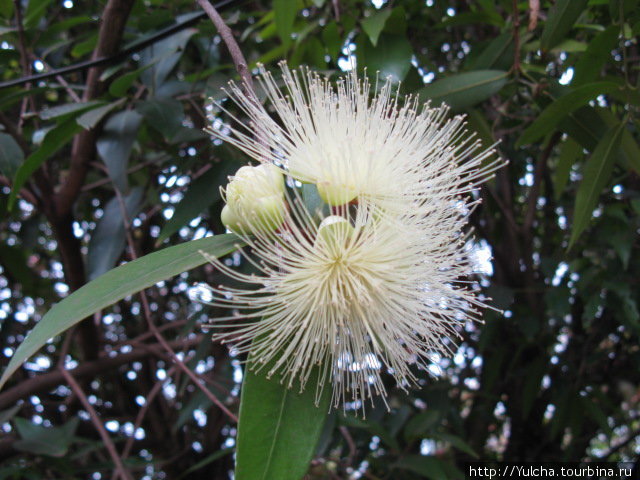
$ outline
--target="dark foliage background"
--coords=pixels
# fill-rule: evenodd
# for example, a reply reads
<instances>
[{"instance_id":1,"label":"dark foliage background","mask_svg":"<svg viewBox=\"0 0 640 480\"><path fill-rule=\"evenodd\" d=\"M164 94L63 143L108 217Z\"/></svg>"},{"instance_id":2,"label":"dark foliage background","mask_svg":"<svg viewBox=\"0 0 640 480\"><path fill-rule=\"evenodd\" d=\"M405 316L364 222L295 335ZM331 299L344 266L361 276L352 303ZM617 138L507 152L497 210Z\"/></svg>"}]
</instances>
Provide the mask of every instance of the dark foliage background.
<instances>
[{"instance_id":1,"label":"dark foliage background","mask_svg":"<svg viewBox=\"0 0 640 480\"><path fill-rule=\"evenodd\" d=\"M391 412L375 407L365 419L333 414L324 433L308 478L433 479L462 478L463 462L473 459L551 461L591 459L634 460L640 449L640 348L638 227L640 222L640 152L638 141L640 5L635 0L447 1L278 0L233 2L221 10L252 67L259 61L272 68L279 59L333 73L352 66L402 79L402 94L418 93L468 116L469 126L488 145L494 144L509 164L478 192L483 201L472 217L476 248L494 256L477 278L502 314L487 310L484 325L467 325L454 359L437 359L431 376L422 371L424 387L407 395L392 389ZM25 335L56 301L125 260L222 231L219 185L247 159L232 149L213 141L201 130L210 122L207 98L223 99L220 87L237 75L227 51L209 20L194 20L193 25L105 66L69 72L0 89L0 264L0 362L5 365ZM230 479L236 422L213 403L212 396L236 413L242 368L226 347L210 343L198 324L218 313L191 300L189 292L197 282L216 283L216 272L204 266L156 285L142 297L133 294L51 342L12 377L0 394L0 479L116 479L113 451L133 479ZM170 26L191 19L200 12L192 1L125 0L1 0L0 5L0 82L48 72L94 58L108 57ZM191 379L175 362L178 358L192 371ZM75 387L60 369L66 368L76 380ZM106 443L94 423L103 425Z\"/></svg>"}]
</instances>

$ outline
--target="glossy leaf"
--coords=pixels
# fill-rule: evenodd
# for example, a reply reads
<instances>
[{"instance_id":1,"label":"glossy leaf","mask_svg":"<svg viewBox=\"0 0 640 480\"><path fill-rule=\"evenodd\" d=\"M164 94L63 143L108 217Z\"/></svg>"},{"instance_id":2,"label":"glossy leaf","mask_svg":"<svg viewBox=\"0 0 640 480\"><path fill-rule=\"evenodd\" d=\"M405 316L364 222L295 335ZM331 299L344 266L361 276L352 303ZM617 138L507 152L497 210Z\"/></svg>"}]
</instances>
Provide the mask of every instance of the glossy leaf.
<instances>
[{"instance_id":1,"label":"glossy leaf","mask_svg":"<svg viewBox=\"0 0 640 480\"><path fill-rule=\"evenodd\" d=\"M573 246L577 239L587 226L603 189L609 181L612 172L624 127L622 123L605 134L585 164L583 178L577 192L574 210L574 216L571 235L569 243L569 249Z\"/></svg>"},{"instance_id":2,"label":"glossy leaf","mask_svg":"<svg viewBox=\"0 0 640 480\"><path fill-rule=\"evenodd\" d=\"M140 53L140 62L143 67L148 67L143 70L140 75L142 81L154 91L162 85L179 60L187 44L191 38L196 32L192 27L181 31L152 45Z\"/></svg>"},{"instance_id":3,"label":"glossy leaf","mask_svg":"<svg viewBox=\"0 0 640 480\"><path fill-rule=\"evenodd\" d=\"M571 138L567 138L560 148L560 151L554 174L553 183L555 198L559 199L562 194L569 179L572 166L582 155L582 149L578 143Z\"/></svg>"},{"instance_id":4,"label":"glossy leaf","mask_svg":"<svg viewBox=\"0 0 640 480\"><path fill-rule=\"evenodd\" d=\"M550 12L542 33L541 40L541 48L544 50L549 50L561 41L565 36L569 32L580 15L584 10L587 4L588 0L557 0Z\"/></svg>"},{"instance_id":5,"label":"glossy leaf","mask_svg":"<svg viewBox=\"0 0 640 480\"><path fill-rule=\"evenodd\" d=\"M503 71L493 70L478 70L476 71L457 74L438 80L418 91L420 98L424 102L429 101L435 106L445 102L452 110L457 111L472 106L485 100L499 91L507 83L508 73Z\"/></svg>"},{"instance_id":6,"label":"glossy leaf","mask_svg":"<svg viewBox=\"0 0 640 480\"><path fill-rule=\"evenodd\" d=\"M383 9L375 12L361 22L362 28L369 38L374 47L377 45L378 39L383 29L388 18L391 13L391 9Z\"/></svg>"},{"instance_id":7,"label":"glossy leaf","mask_svg":"<svg viewBox=\"0 0 640 480\"><path fill-rule=\"evenodd\" d=\"M615 47L618 41L618 37L620 30L619 26L615 25L611 25L602 32L597 35L589 44L584 54L580 56L575 66L572 84L577 86L595 80L605 64L611 58L611 52Z\"/></svg>"},{"instance_id":8,"label":"glossy leaf","mask_svg":"<svg viewBox=\"0 0 640 480\"><path fill-rule=\"evenodd\" d=\"M293 2L290 0L274 0L273 4L275 16L275 22L277 30L283 44L287 47L291 42L291 35L293 32L293 26L296 16L297 11L296 6L297 2Z\"/></svg>"},{"instance_id":9,"label":"glossy leaf","mask_svg":"<svg viewBox=\"0 0 640 480\"><path fill-rule=\"evenodd\" d=\"M538 140L554 130L557 125L570 113L585 105L588 101L602 94L605 94L616 89L617 85L612 82L597 82L581 86L552 102L549 106L545 108L532 124L525 130L517 143L518 146L532 143Z\"/></svg>"},{"instance_id":10,"label":"glossy leaf","mask_svg":"<svg viewBox=\"0 0 640 480\"><path fill-rule=\"evenodd\" d=\"M24 159L24 153L20 147L11 135L1 132L0 133L0 174L12 179Z\"/></svg>"},{"instance_id":11,"label":"glossy leaf","mask_svg":"<svg viewBox=\"0 0 640 480\"><path fill-rule=\"evenodd\" d=\"M56 457L63 457L68 451L71 444L74 439L74 435L79 423L80 419L76 417L60 427L47 427L32 422L23 418L15 418L14 423L20 439L13 444L16 449L38 455L44 455Z\"/></svg>"},{"instance_id":12,"label":"glossy leaf","mask_svg":"<svg viewBox=\"0 0 640 480\"><path fill-rule=\"evenodd\" d=\"M413 54L413 50L406 37L398 35L386 33L380 36L376 47L373 46L368 39L364 39L360 44L361 49L359 53L370 75L378 75L381 79L392 78L394 82L402 81L405 78L411 67L411 59Z\"/></svg>"},{"instance_id":13,"label":"glossy leaf","mask_svg":"<svg viewBox=\"0 0 640 480\"><path fill-rule=\"evenodd\" d=\"M95 108L104 104L100 101L90 101L88 102L72 103L49 108L41 111L39 115L42 120L49 120L74 114Z\"/></svg>"},{"instance_id":14,"label":"glossy leaf","mask_svg":"<svg viewBox=\"0 0 640 480\"><path fill-rule=\"evenodd\" d=\"M85 129L90 129L95 127L109 112L125 103L126 99L120 99L110 103L91 110L82 114L82 115L77 118L77 123Z\"/></svg>"},{"instance_id":15,"label":"glossy leaf","mask_svg":"<svg viewBox=\"0 0 640 480\"><path fill-rule=\"evenodd\" d=\"M300 480L307 472L328 414L331 397L331 385L325 386L317 407L314 403L320 373L317 367L310 376L305 389L301 394L295 384L290 390L280 383L280 378L275 374L270 380L265 377L268 366L256 373L250 369L255 365L250 357L244 376L242 389L238 431L235 479L240 480Z\"/></svg>"},{"instance_id":16,"label":"glossy leaf","mask_svg":"<svg viewBox=\"0 0 640 480\"><path fill-rule=\"evenodd\" d=\"M234 234L209 237L160 250L113 269L82 287L51 308L44 317L40 320L14 353L0 380L0 389L13 372L17 370L23 362L40 349L50 339L70 328L85 318L105 308L126 297L185 271L207 263L201 251L217 257L225 255L233 251L241 242Z\"/></svg>"},{"instance_id":17,"label":"glossy leaf","mask_svg":"<svg viewBox=\"0 0 640 480\"><path fill-rule=\"evenodd\" d=\"M181 103L173 99L155 99L138 103L136 110L143 115L147 123L160 132L167 141L170 141L176 133L180 130L184 116L184 110Z\"/></svg>"},{"instance_id":18,"label":"glossy leaf","mask_svg":"<svg viewBox=\"0 0 640 480\"><path fill-rule=\"evenodd\" d=\"M49 158L70 141L73 137L81 129L73 120L68 120L47 132L42 143L38 149L30 155L18 169L15 176L13 187L8 200L8 210L12 209L18 192L24 185L35 171Z\"/></svg>"},{"instance_id":19,"label":"glossy leaf","mask_svg":"<svg viewBox=\"0 0 640 480\"><path fill-rule=\"evenodd\" d=\"M123 193L127 191L127 176L126 172L128 164L129 157L142 119L141 115L134 111L127 110L119 112L109 118L104 126L103 132L97 141L96 146L98 154L105 164L110 177L118 189Z\"/></svg>"},{"instance_id":20,"label":"glossy leaf","mask_svg":"<svg viewBox=\"0 0 640 480\"><path fill-rule=\"evenodd\" d=\"M407 455L394 464L394 468L411 471L419 474L424 478L428 478L434 480L448 480L448 475L444 468L443 461L434 456L412 455Z\"/></svg>"},{"instance_id":21,"label":"glossy leaf","mask_svg":"<svg viewBox=\"0 0 640 480\"><path fill-rule=\"evenodd\" d=\"M139 210L144 191L138 186L121 200L116 196L109 201L104 208L103 215L98 222L95 229L92 233L88 248L87 261L88 279L92 280L112 269L122 254L125 246L125 221L122 210L125 209L127 217L127 222L131 222Z\"/></svg>"}]
</instances>

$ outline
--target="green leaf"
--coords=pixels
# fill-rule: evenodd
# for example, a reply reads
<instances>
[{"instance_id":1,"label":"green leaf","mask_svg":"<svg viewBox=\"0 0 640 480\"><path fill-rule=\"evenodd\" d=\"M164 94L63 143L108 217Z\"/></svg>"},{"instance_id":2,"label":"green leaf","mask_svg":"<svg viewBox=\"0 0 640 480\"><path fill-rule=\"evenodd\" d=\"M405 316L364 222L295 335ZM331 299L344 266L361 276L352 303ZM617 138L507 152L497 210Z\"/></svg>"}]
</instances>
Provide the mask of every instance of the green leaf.
<instances>
[{"instance_id":1,"label":"green leaf","mask_svg":"<svg viewBox=\"0 0 640 480\"><path fill-rule=\"evenodd\" d=\"M507 69L511 66L514 58L514 51L513 34L510 32L506 32L493 39L481 53L474 57L470 57L466 64L466 69L470 70L491 69L495 68L500 69L504 68Z\"/></svg>"},{"instance_id":2,"label":"green leaf","mask_svg":"<svg viewBox=\"0 0 640 480\"><path fill-rule=\"evenodd\" d=\"M143 82L154 91L162 85L180 59L185 48L190 39L197 31L195 28L188 28L155 43L141 52L140 53L140 64L147 68L143 69L140 76Z\"/></svg>"},{"instance_id":3,"label":"green leaf","mask_svg":"<svg viewBox=\"0 0 640 480\"><path fill-rule=\"evenodd\" d=\"M403 457L393 465L393 468L411 471L417 473L425 478L436 480L448 480L448 476L441 460L434 456L409 455Z\"/></svg>"},{"instance_id":4,"label":"green leaf","mask_svg":"<svg viewBox=\"0 0 640 480\"><path fill-rule=\"evenodd\" d=\"M293 2L290 0L274 0L273 5L275 16L275 24L279 35L283 44L288 47L291 42L291 35L293 31L293 27L297 12L296 6L297 2Z\"/></svg>"},{"instance_id":5,"label":"green leaf","mask_svg":"<svg viewBox=\"0 0 640 480\"><path fill-rule=\"evenodd\" d=\"M24 153L12 136L8 134L0 132L0 173L8 178L13 178L19 167L22 163L24 159Z\"/></svg>"},{"instance_id":6,"label":"green leaf","mask_svg":"<svg viewBox=\"0 0 640 480\"><path fill-rule=\"evenodd\" d=\"M572 83L575 86L587 83L596 79L606 62L611 59L611 52L615 47L618 41L618 36L620 31L620 27L616 25L611 25L597 35L589 44L586 51L579 58L575 65Z\"/></svg>"},{"instance_id":7,"label":"green leaf","mask_svg":"<svg viewBox=\"0 0 640 480\"><path fill-rule=\"evenodd\" d=\"M340 53L340 49L343 43L336 22L332 21L322 29L321 34L322 39L329 55L335 61Z\"/></svg>"},{"instance_id":8,"label":"green leaf","mask_svg":"<svg viewBox=\"0 0 640 480\"><path fill-rule=\"evenodd\" d=\"M239 420L235 479L240 480L300 480L307 471L325 422L331 399L331 386L325 384L317 407L315 403L316 386L320 380L320 367L315 367L308 380L305 390L301 394L298 387L287 388L280 382L281 378L276 374L270 379L266 378L267 365L258 374L250 369L255 365L254 360L250 357L245 373L242 388Z\"/></svg>"},{"instance_id":9,"label":"green leaf","mask_svg":"<svg viewBox=\"0 0 640 480\"><path fill-rule=\"evenodd\" d=\"M518 140L516 145L519 146L532 143L554 130L556 126L570 114L597 96L608 93L618 88L616 84L612 82L597 82L583 85L564 95L553 101L549 106L545 108L534 122L526 129Z\"/></svg>"},{"instance_id":10,"label":"green leaf","mask_svg":"<svg viewBox=\"0 0 640 480\"><path fill-rule=\"evenodd\" d=\"M162 134L164 138L168 141L172 139L176 132L180 130L184 116L184 111L182 103L172 99L157 99L139 102L136 106L136 110L144 116L147 123Z\"/></svg>"},{"instance_id":11,"label":"green leaf","mask_svg":"<svg viewBox=\"0 0 640 480\"><path fill-rule=\"evenodd\" d=\"M123 104L126 100L125 98L121 98L121 99L91 110L83 114L77 118L76 122L85 129L90 129L95 127L109 112Z\"/></svg>"},{"instance_id":12,"label":"green leaf","mask_svg":"<svg viewBox=\"0 0 640 480\"><path fill-rule=\"evenodd\" d=\"M233 234L209 237L160 250L118 267L83 286L49 310L20 345L12 357L0 380L0 389L11 375L20 365L43 346L48 340L65 331L85 318L126 297L183 272L203 264L206 260L201 252L218 257L228 254L241 244L241 240Z\"/></svg>"},{"instance_id":13,"label":"green leaf","mask_svg":"<svg viewBox=\"0 0 640 480\"><path fill-rule=\"evenodd\" d=\"M105 205L103 214L91 236L88 247L87 262L88 277L91 281L112 269L122 254L126 243L124 218L123 220L121 201L115 196ZM128 221L132 220L139 211L143 195L142 187L136 187L126 197L122 198Z\"/></svg>"},{"instance_id":14,"label":"green leaf","mask_svg":"<svg viewBox=\"0 0 640 480\"><path fill-rule=\"evenodd\" d=\"M151 63L140 68L130 72L124 74L119 77L112 82L109 87L109 93L115 97L120 97L124 96L135 81L141 74L144 71L151 67L155 63Z\"/></svg>"},{"instance_id":15,"label":"green leaf","mask_svg":"<svg viewBox=\"0 0 640 480\"><path fill-rule=\"evenodd\" d=\"M181 201L176 206L173 215L167 222L160 232L156 244L158 245L168 238L214 203L220 199L220 195L219 186L226 184L226 180L227 176L232 175L238 168L238 163L231 161L227 161L223 163L216 165L192 183L189 187Z\"/></svg>"},{"instance_id":16,"label":"green leaf","mask_svg":"<svg viewBox=\"0 0 640 480\"><path fill-rule=\"evenodd\" d=\"M80 131L80 128L73 119L63 123L48 131L40 147L27 158L17 171L15 176L12 190L9 196L8 205L8 210L12 209L18 192L36 170L48 159L72 139L74 135Z\"/></svg>"},{"instance_id":17,"label":"green leaf","mask_svg":"<svg viewBox=\"0 0 640 480\"><path fill-rule=\"evenodd\" d=\"M189 474L197 471L216 460L232 453L233 453L234 449L232 448L228 448L219 450L209 455L189 468L177 477L177 480L184 478Z\"/></svg>"},{"instance_id":18,"label":"green leaf","mask_svg":"<svg viewBox=\"0 0 640 480\"><path fill-rule=\"evenodd\" d=\"M39 22L46 12L46 10L50 3L52 3L52 0L29 0L27 3L27 7L24 16L24 25L25 29L30 29L36 27Z\"/></svg>"},{"instance_id":19,"label":"green leaf","mask_svg":"<svg viewBox=\"0 0 640 480\"><path fill-rule=\"evenodd\" d=\"M96 142L96 146L98 154L105 164L109 175L115 186L123 193L127 191L127 173L126 173L129 157L143 116L134 111L126 110L117 113L109 118L105 124L101 135Z\"/></svg>"},{"instance_id":20,"label":"green leaf","mask_svg":"<svg viewBox=\"0 0 640 480\"><path fill-rule=\"evenodd\" d=\"M46 455L56 457L63 457L68 451L69 447L74 439L74 435L79 423L79 417L74 417L62 427L45 427L41 425L35 424L28 420L23 418L15 418L14 423L21 439L12 443L15 449L39 455Z\"/></svg>"},{"instance_id":21,"label":"green leaf","mask_svg":"<svg viewBox=\"0 0 640 480\"><path fill-rule=\"evenodd\" d=\"M39 117L43 120L49 120L77 113L103 105L104 102L100 101L90 101L88 102L84 102L67 104L61 105L46 109L40 112Z\"/></svg>"},{"instance_id":22,"label":"green leaf","mask_svg":"<svg viewBox=\"0 0 640 480\"><path fill-rule=\"evenodd\" d=\"M478 459L479 457L476 451L473 450L470 445L463 440L458 436L450 434L442 433L436 433L431 435L434 439L443 441L447 442L457 449L461 451L466 453L474 458Z\"/></svg>"},{"instance_id":23,"label":"green leaf","mask_svg":"<svg viewBox=\"0 0 640 480\"><path fill-rule=\"evenodd\" d=\"M623 122L611 129L604 135L587 161L584 168L583 178L577 192L574 210L574 216L569 246L571 248L584 229L587 227L602 190L609 181L613 168L620 144L620 140L625 127Z\"/></svg>"},{"instance_id":24,"label":"green leaf","mask_svg":"<svg viewBox=\"0 0 640 480\"><path fill-rule=\"evenodd\" d=\"M375 12L361 22L362 27L364 31L368 36L373 46L376 46L380 35L391 12L391 9L383 9Z\"/></svg>"},{"instance_id":25,"label":"green leaf","mask_svg":"<svg viewBox=\"0 0 640 480\"><path fill-rule=\"evenodd\" d=\"M576 141L571 138L567 138L560 148L560 152L554 174L553 181L554 193L556 200L559 199L565 188L570 176L571 169L576 160L582 156L582 148Z\"/></svg>"},{"instance_id":26,"label":"green leaf","mask_svg":"<svg viewBox=\"0 0 640 480\"><path fill-rule=\"evenodd\" d=\"M476 71L457 74L438 80L431 84L419 90L418 92L422 101L431 100L432 104L437 105L441 103L445 103L450 106L452 110L457 111L472 106L485 100L499 91L507 83L508 73L504 71L492 70L480 70Z\"/></svg>"},{"instance_id":27,"label":"green leaf","mask_svg":"<svg viewBox=\"0 0 640 480\"><path fill-rule=\"evenodd\" d=\"M438 410L430 410L432 409L422 412L412 417L408 422L404 430L404 435L406 440L409 441L424 437L442 421L442 413Z\"/></svg>"},{"instance_id":28,"label":"green leaf","mask_svg":"<svg viewBox=\"0 0 640 480\"><path fill-rule=\"evenodd\" d=\"M395 83L401 81L405 78L411 67L411 59L413 55L413 50L410 43L405 36L386 33L380 36L376 47L373 46L369 40L365 39L359 43L361 59L366 66L370 74L374 75L378 74L381 79L385 79L390 76Z\"/></svg>"},{"instance_id":29,"label":"green leaf","mask_svg":"<svg viewBox=\"0 0 640 480\"><path fill-rule=\"evenodd\" d=\"M589 0L557 0L554 6L549 13L549 15L544 27L541 38L541 49L547 51L556 45L565 38L565 35L569 32L580 15L584 10Z\"/></svg>"}]
</instances>

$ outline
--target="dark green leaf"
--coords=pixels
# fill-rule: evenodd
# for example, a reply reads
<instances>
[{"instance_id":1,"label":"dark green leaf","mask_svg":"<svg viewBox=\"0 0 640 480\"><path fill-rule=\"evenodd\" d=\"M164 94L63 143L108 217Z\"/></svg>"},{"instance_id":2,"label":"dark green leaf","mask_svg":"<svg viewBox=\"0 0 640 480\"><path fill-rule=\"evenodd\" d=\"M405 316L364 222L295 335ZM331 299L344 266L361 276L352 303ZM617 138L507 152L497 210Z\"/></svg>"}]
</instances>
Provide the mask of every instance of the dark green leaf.
<instances>
[{"instance_id":1,"label":"dark green leaf","mask_svg":"<svg viewBox=\"0 0 640 480\"><path fill-rule=\"evenodd\" d=\"M12 209L18 192L24 185L34 172L49 158L70 141L80 128L73 119L63 123L48 131L39 149L32 153L19 168L16 173L12 190L9 197L8 204L8 210Z\"/></svg>"},{"instance_id":2,"label":"dark green leaf","mask_svg":"<svg viewBox=\"0 0 640 480\"><path fill-rule=\"evenodd\" d=\"M402 81L408 73L411 66L411 60L413 53L411 45L404 36L384 33L380 37L375 48L368 39L363 38L359 45L360 48L359 53L364 64L367 68L369 74L374 75L378 74L381 79L385 79L390 76L394 82Z\"/></svg>"},{"instance_id":3,"label":"dark green leaf","mask_svg":"<svg viewBox=\"0 0 640 480\"><path fill-rule=\"evenodd\" d=\"M554 192L556 199L559 199L563 192L569 179L571 169L577 159L582 156L582 147L571 138L567 138L560 148L560 152L554 174L553 182Z\"/></svg>"},{"instance_id":4,"label":"dark green leaf","mask_svg":"<svg viewBox=\"0 0 640 480\"><path fill-rule=\"evenodd\" d=\"M391 12L390 8L382 10L376 11L374 13L362 21L361 24L364 31L368 36L373 46L376 46L380 35Z\"/></svg>"},{"instance_id":5,"label":"dark green leaf","mask_svg":"<svg viewBox=\"0 0 640 480\"><path fill-rule=\"evenodd\" d=\"M88 102L74 103L61 105L43 110L39 115L42 120L50 120L55 118L62 117L92 109L102 105L105 102L97 101L90 101Z\"/></svg>"},{"instance_id":6,"label":"dark green leaf","mask_svg":"<svg viewBox=\"0 0 640 480\"><path fill-rule=\"evenodd\" d=\"M568 115L584 105L590 100L602 94L608 93L618 88L616 84L612 82L597 82L592 84L583 85L553 101L549 106L545 108L532 124L523 132L516 145L519 146L532 143L536 141L554 130L557 125Z\"/></svg>"},{"instance_id":7,"label":"dark green leaf","mask_svg":"<svg viewBox=\"0 0 640 480\"><path fill-rule=\"evenodd\" d=\"M577 192L574 210L574 216L569 246L571 248L584 229L587 227L602 190L609 181L612 172L624 127L623 122L607 132L603 137L585 164L583 178Z\"/></svg>"},{"instance_id":8,"label":"dark green leaf","mask_svg":"<svg viewBox=\"0 0 640 480\"><path fill-rule=\"evenodd\" d=\"M275 24L282 42L287 47L291 42L291 35L293 31L293 27L297 11L296 6L297 2L293 2L290 0L273 0L273 6L275 14Z\"/></svg>"},{"instance_id":9,"label":"dark green leaf","mask_svg":"<svg viewBox=\"0 0 640 480\"><path fill-rule=\"evenodd\" d=\"M611 25L605 30L597 35L589 44L586 51L579 58L574 68L574 74L572 84L576 86L590 82L596 79L606 62L611 59L611 52L615 47L617 43L620 30L619 26Z\"/></svg>"},{"instance_id":10,"label":"dark green leaf","mask_svg":"<svg viewBox=\"0 0 640 480\"><path fill-rule=\"evenodd\" d=\"M513 34L510 32L505 32L492 40L480 54L474 57L470 57L466 65L467 70L496 69L508 69L512 64L514 56Z\"/></svg>"},{"instance_id":11,"label":"dark green leaf","mask_svg":"<svg viewBox=\"0 0 640 480\"><path fill-rule=\"evenodd\" d=\"M404 431L405 440L409 441L424 437L440 423L442 419L442 413L437 410L427 410L412 417L407 424Z\"/></svg>"},{"instance_id":12,"label":"dark green leaf","mask_svg":"<svg viewBox=\"0 0 640 480\"><path fill-rule=\"evenodd\" d=\"M503 71L491 70L479 70L477 71L457 74L438 80L418 91L422 101L430 101L434 105L445 103L450 106L452 110L457 111L472 106L485 100L497 92L506 84L508 77L508 73Z\"/></svg>"},{"instance_id":13,"label":"dark green leaf","mask_svg":"<svg viewBox=\"0 0 640 480\"><path fill-rule=\"evenodd\" d=\"M85 318L126 297L185 271L207 262L201 252L218 257L228 254L241 244L240 239L233 234L210 237L167 248L145 256L114 269L85 285L50 309L23 341L13 355L0 380L0 389L14 371L50 339L63 332Z\"/></svg>"},{"instance_id":14,"label":"dark green leaf","mask_svg":"<svg viewBox=\"0 0 640 480\"><path fill-rule=\"evenodd\" d=\"M294 386L290 389L281 383L277 374L270 379L265 378L267 367L255 374L251 369L255 365L250 357L242 386L238 433L235 479L240 480L300 480L307 471L325 422L331 398L331 386L326 384L316 407L315 403L316 387L320 379L320 368L316 367L310 376L304 391L299 394L299 387Z\"/></svg>"},{"instance_id":15,"label":"dark green leaf","mask_svg":"<svg viewBox=\"0 0 640 480\"><path fill-rule=\"evenodd\" d=\"M14 442L13 446L18 450L40 455L46 455L56 457L63 457L68 451L69 447L73 441L75 432L79 423L79 417L74 417L62 427L45 427L41 425L35 424L28 420L21 418L15 418L14 423L20 436L20 440Z\"/></svg>"},{"instance_id":16,"label":"dark green leaf","mask_svg":"<svg viewBox=\"0 0 640 480\"><path fill-rule=\"evenodd\" d=\"M340 49L342 45L342 40L340 36L336 22L330 22L326 27L322 29L321 36L330 57L334 60L337 58L340 53Z\"/></svg>"},{"instance_id":17,"label":"dark green leaf","mask_svg":"<svg viewBox=\"0 0 640 480\"><path fill-rule=\"evenodd\" d=\"M102 119L106 115L111 111L124 103L127 99L123 98L118 100L94 109L82 114L81 116L76 119L77 123L85 129L90 129L95 127Z\"/></svg>"},{"instance_id":18,"label":"dark green leaf","mask_svg":"<svg viewBox=\"0 0 640 480\"><path fill-rule=\"evenodd\" d=\"M190 28L181 31L160 41L155 43L140 53L140 64L148 68L143 70L140 75L143 82L154 91L162 85L181 57L186 46L191 37L196 33L196 29Z\"/></svg>"},{"instance_id":19,"label":"dark green leaf","mask_svg":"<svg viewBox=\"0 0 640 480\"><path fill-rule=\"evenodd\" d=\"M125 246L125 227L122 209L126 209L127 222L131 221L139 211L143 194L143 188L137 187L120 201L116 195L105 206L102 218L98 222L96 227L92 234L88 247L87 262L88 277L91 281L112 269L122 254Z\"/></svg>"},{"instance_id":20,"label":"dark green leaf","mask_svg":"<svg viewBox=\"0 0 640 480\"><path fill-rule=\"evenodd\" d=\"M434 456L409 455L402 458L393 465L393 468L411 471L417 473L425 478L428 478L434 480L448 480L448 477L443 465L443 461Z\"/></svg>"},{"instance_id":21,"label":"dark green leaf","mask_svg":"<svg viewBox=\"0 0 640 480\"><path fill-rule=\"evenodd\" d=\"M184 116L184 110L181 102L173 99L166 98L139 102L136 106L136 110L143 115L147 123L162 134L167 141L170 141L172 138L181 127Z\"/></svg>"},{"instance_id":22,"label":"dark green leaf","mask_svg":"<svg viewBox=\"0 0 640 480\"><path fill-rule=\"evenodd\" d=\"M549 50L561 41L571 29L581 13L585 10L588 0L557 0L550 12L542 33L541 40L541 48L544 50Z\"/></svg>"},{"instance_id":23,"label":"dark green leaf","mask_svg":"<svg viewBox=\"0 0 640 480\"><path fill-rule=\"evenodd\" d=\"M8 178L13 178L19 167L22 163L24 159L24 153L12 136L8 134L0 132L0 174L1 174Z\"/></svg>"},{"instance_id":24,"label":"dark green leaf","mask_svg":"<svg viewBox=\"0 0 640 480\"><path fill-rule=\"evenodd\" d=\"M136 79L140 76L142 72L151 67L154 64L152 63L120 76L111 83L109 87L109 93L115 97L120 97L124 96Z\"/></svg>"},{"instance_id":25,"label":"dark green leaf","mask_svg":"<svg viewBox=\"0 0 640 480\"><path fill-rule=\"evenodd\" d=\"M197 471L208 465L218 459L230 454L234 452L234 448L227 448L225 449L219 450L209 455L186 470L181 474L177 478L178 480L184 478L189 474Z\"/></svg>"},{"instance_id":26,"label":"dark green leaf","mask_svg":"<svg viewBox=\"0 0 640 480\"><path fill-rule=\"evenodd\" d=\"M46 12L46 10L50 3L52 3L52 0L29 0L27 3L27 7L24 16L24 28L29 29L36 27L39 22L42 18Z\"/></svg>"},{"instance_id":27,"label":"dark green leaf","mask_svg":"<svg viewBox=\"0 0 640 480\"><path fill-rule=\"evenodd\" d=\"M443 441L447 442L457 449L466 453L472 457L478 459L479 455L461 438L455 435L443 433L436 433L431 435L434 439Z\"/></svg>"},{"instance_id":28,"label":"dark green leaf","mask_svg":"<svg viewBox=\"0 0 640 480\"><path fill-rule=\"evenodd\" d=\"M134 111L126 110L117 113L109 118L105 124L103 131L96 144L98 154L105 164L109 175L115 186L123 193L127 191L127 169L129 157L143 116Z\"/></svg>"}]
</instances>

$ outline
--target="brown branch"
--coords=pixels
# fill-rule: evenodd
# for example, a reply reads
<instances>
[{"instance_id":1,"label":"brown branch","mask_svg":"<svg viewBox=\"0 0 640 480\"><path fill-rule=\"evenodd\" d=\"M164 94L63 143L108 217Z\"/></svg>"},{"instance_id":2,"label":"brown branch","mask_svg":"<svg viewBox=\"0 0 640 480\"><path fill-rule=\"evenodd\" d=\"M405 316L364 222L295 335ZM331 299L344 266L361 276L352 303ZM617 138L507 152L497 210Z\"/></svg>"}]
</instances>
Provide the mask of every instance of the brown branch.
<instances>
[{"instance_id":1,"label":"brown branch","mask_svg":"<svg viewBox=\"0 0 640 480\"><path fill-rule=\"evenodd\" d=\"M131 473L125 468L115 447L98 414L86 397L86 395L80 386L69 372L63 368L60 368L60 371L71 388L89 414L91 420L103 441L106 448L111 458L120 477L124 480L133 480Z\"/></svg>"},{"instance_id":2,"label":"brown branch","mask_svg":"<svg viewBox=\"0 0 640 480\"><path fill-rule=\"evenodd\" d=\"M514 56L513 71L517 74L520 70L520 35L519 31L520 27L520 17L517 0L512 0L513 10L513 27L514 49Z\"/></svg>"},{"instance_id":3,"label":"brown branch","mask_svg":"<svg viewBox=\"0 0 640 480\"><path fill-rule=\"evenodd\" d=\"M97 137L97 132L93 129L81 132L74 140L69 171L69 175L56 196L55 202L57 211L62 215L70 211L82 187L88 171L89 163L95 154L95 144ZM96 48L93 53L92 59L108 57L117 53L134 0L109 0L104 10ZM88 101L97 97L103 92L105 85L99 80L104 67L96 66L89 70L86 83L86 87L83 97L83 101Z\"/></svg>"},{"instance_id":4,"label":"brown branch","mask_svg":"<svg viewBox=\"0 0 640 480\"><path fill-rule=\"evenodd\" d=\"M102 357L97 360L83 363L71 371L76 379L91 378L118 367L153 355L160 356L164 353L158 344L143 344L128 353L122 354L112 357ZM64 382L64 377L58 369L50 372L36 376L20 382L15 387L0 393L0 410L8 408L22 398L47 392ZM166 343L172 348L185 348L194 346L204 341L205 335L199 335L194 338L175 340Z\"/></svg>"},{"instance_id":5,"label":"brown branch","mask_svg":"<svg viewBox=\"0 0 640 480\"><path fill-rule=\"evenodd\" d=\"M209 17L216 28L220 36L227 47L237 71L241 78L245 92L250 98L255 98L252 78L249 71L247 62L235 39L231 30L226 24L213 5L207 0L197 0L197 2Z\"/></svg>"},{"instance_id":6,"label":"brown branch","mask_svg":"<svg viewBox=\"0 0 640 480\"><path fill-rule=\"evenodd\" d=\"M536 28L538 20L540 9L540 0L529 0L529 9L530 7L529 16L528 31L532 31Z\"/></svg>"}]
</instances>

